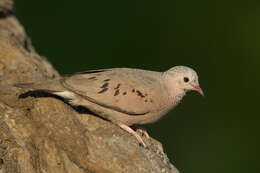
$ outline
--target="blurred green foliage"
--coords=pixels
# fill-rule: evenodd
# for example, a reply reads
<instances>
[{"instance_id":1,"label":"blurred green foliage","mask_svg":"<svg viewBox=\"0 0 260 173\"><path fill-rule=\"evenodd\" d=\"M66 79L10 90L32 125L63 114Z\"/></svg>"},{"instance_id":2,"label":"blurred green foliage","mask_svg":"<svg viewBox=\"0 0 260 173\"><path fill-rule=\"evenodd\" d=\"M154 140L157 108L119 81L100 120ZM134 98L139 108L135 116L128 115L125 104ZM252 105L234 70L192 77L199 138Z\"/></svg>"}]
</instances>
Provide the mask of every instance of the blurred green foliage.
<instances>
[{"instance_id":1,"label":"blurred green foliage","mask_svg":"<svg viewBox=\"0 0 260 173\"><path fill-rule=\"evenodd\" d=\"M162 71L176 65L186 65L195 69L199 73L201 86L204 90L206 96L202 98L197 93L189 93L178 107L157 123L146 126L151 136L162 142L170 159L182 173L188 172L201 173L259 172L259 151L257 147L259 143L259 97L260 33L260 1L231 0L227 1L221 0L206 1L208 0L186 1L169 0L161 1L122 1L118 0L112 1L90 1L46 0L42 1L29 0L25 1L16 1L16 9L17 15L26 30L38 52L47 57L61 74L93 69L117 67L131 67Z\"/></svg>"}]
</instances>

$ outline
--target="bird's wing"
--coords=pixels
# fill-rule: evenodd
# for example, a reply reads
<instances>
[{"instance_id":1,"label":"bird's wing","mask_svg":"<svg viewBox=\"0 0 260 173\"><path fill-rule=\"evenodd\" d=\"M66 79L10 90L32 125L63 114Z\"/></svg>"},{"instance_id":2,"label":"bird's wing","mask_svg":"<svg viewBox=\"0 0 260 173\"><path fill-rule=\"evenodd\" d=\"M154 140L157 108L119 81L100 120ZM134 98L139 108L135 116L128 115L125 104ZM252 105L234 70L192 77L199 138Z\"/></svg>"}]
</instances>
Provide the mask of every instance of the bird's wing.
<instances>
[{"instance_id":1,"label":"bird's wing","mask_svg":"<svg viewBox=\"0 0 260 173\"><path fill-rule=\"evenodd\" d=\"M142 70L122 68L115 68L113 69L95 70L78 73L76 74L62 79L62 85L68 89L80 95L86 99L92 102L113 110L127 114L132 115L143 115L148 113L154 110L156 106L155 102L158 100L155 97L155 93L159 94L161 92L160 89L160 72L155 72Z\"/></svg>"}]
</instances>

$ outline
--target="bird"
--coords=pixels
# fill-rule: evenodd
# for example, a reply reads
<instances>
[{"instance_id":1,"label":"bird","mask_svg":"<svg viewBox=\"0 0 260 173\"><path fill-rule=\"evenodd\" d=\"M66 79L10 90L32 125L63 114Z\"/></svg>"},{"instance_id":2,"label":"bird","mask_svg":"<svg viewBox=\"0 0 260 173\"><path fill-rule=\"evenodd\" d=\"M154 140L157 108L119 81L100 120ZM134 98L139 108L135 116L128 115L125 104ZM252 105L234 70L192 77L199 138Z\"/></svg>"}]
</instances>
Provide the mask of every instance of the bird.
<instances>
[{"instance_id":1,"label":"bird","mask_svg":"<svg viewBox=\"0 0 260 173\"><path fill-rule=\"evenodd\" d=\"M65 99L73 106L82 106L105 119L110 121L134 136L143 147L147 147L143 140L133 127L133 126L153 123L157 121L178 105L187 92L192 90L196 91L203 96L204 94L199 84L198 75L192 68L185 66L175 66L164 72L161 72L130 68L115 68L85 71L61 77L57 79L47 81L32 83L19 83L14 86L21 88L29 88L30 91L37 90L43 91L52 94L56 95ZM148 138L149 136L146 131L141 129Z\"/></svg>"}]
</instances>

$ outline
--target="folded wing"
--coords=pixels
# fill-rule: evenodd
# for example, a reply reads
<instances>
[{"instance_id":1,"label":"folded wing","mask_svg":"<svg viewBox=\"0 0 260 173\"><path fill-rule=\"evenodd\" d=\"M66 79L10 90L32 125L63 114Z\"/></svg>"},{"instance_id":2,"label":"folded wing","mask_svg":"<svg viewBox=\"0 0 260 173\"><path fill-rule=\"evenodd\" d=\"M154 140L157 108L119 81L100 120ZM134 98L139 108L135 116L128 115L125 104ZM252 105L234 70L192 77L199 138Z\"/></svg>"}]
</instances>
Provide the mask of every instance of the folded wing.
<instances>
[{"instance_id":1,"label":"folded wing","mask_svg":"<svg viewBox=\"0 0 260 173\"><path fill-rule=\"evenodd\" d=\"M61 81L63 86L69 90L74 92L80 95L86 99L92 102L116 111L131 115L143 115L148 113L152 111L157 108L156 100L153 93L158 92L162 92L160 86L159 78L160 73L156 72L133 69L121 68L116 68L112 69L96 70L83 72L71 76L63 78Z\"/></svg>"}]
</instances>

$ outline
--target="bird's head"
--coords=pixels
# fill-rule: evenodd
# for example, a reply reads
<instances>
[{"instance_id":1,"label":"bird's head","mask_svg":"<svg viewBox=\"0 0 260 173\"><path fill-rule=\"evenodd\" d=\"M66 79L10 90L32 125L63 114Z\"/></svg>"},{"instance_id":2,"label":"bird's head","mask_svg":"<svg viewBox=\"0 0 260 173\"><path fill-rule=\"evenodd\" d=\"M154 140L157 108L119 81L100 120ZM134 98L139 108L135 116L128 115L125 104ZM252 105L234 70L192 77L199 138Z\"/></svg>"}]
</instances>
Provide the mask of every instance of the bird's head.
<instances>
[{"instance_id":1,"label":"bird's head","mask_svg":"<svg viewBox=\"0 0 260 173\"><path fill-rule=\"evenodd\" d=\"M176 66L172 68L165 72L164 71L164 75L167 81L168 85L176 89L177 87L177 90L184 91L184 93L187 91L193 90L198 92L199 93L203 96L205 95L199 85L198 76L196 72L192 69L188 67L184 66ZM171 89L170 87L169 89Z\"/></svg>"}]
</instances>

